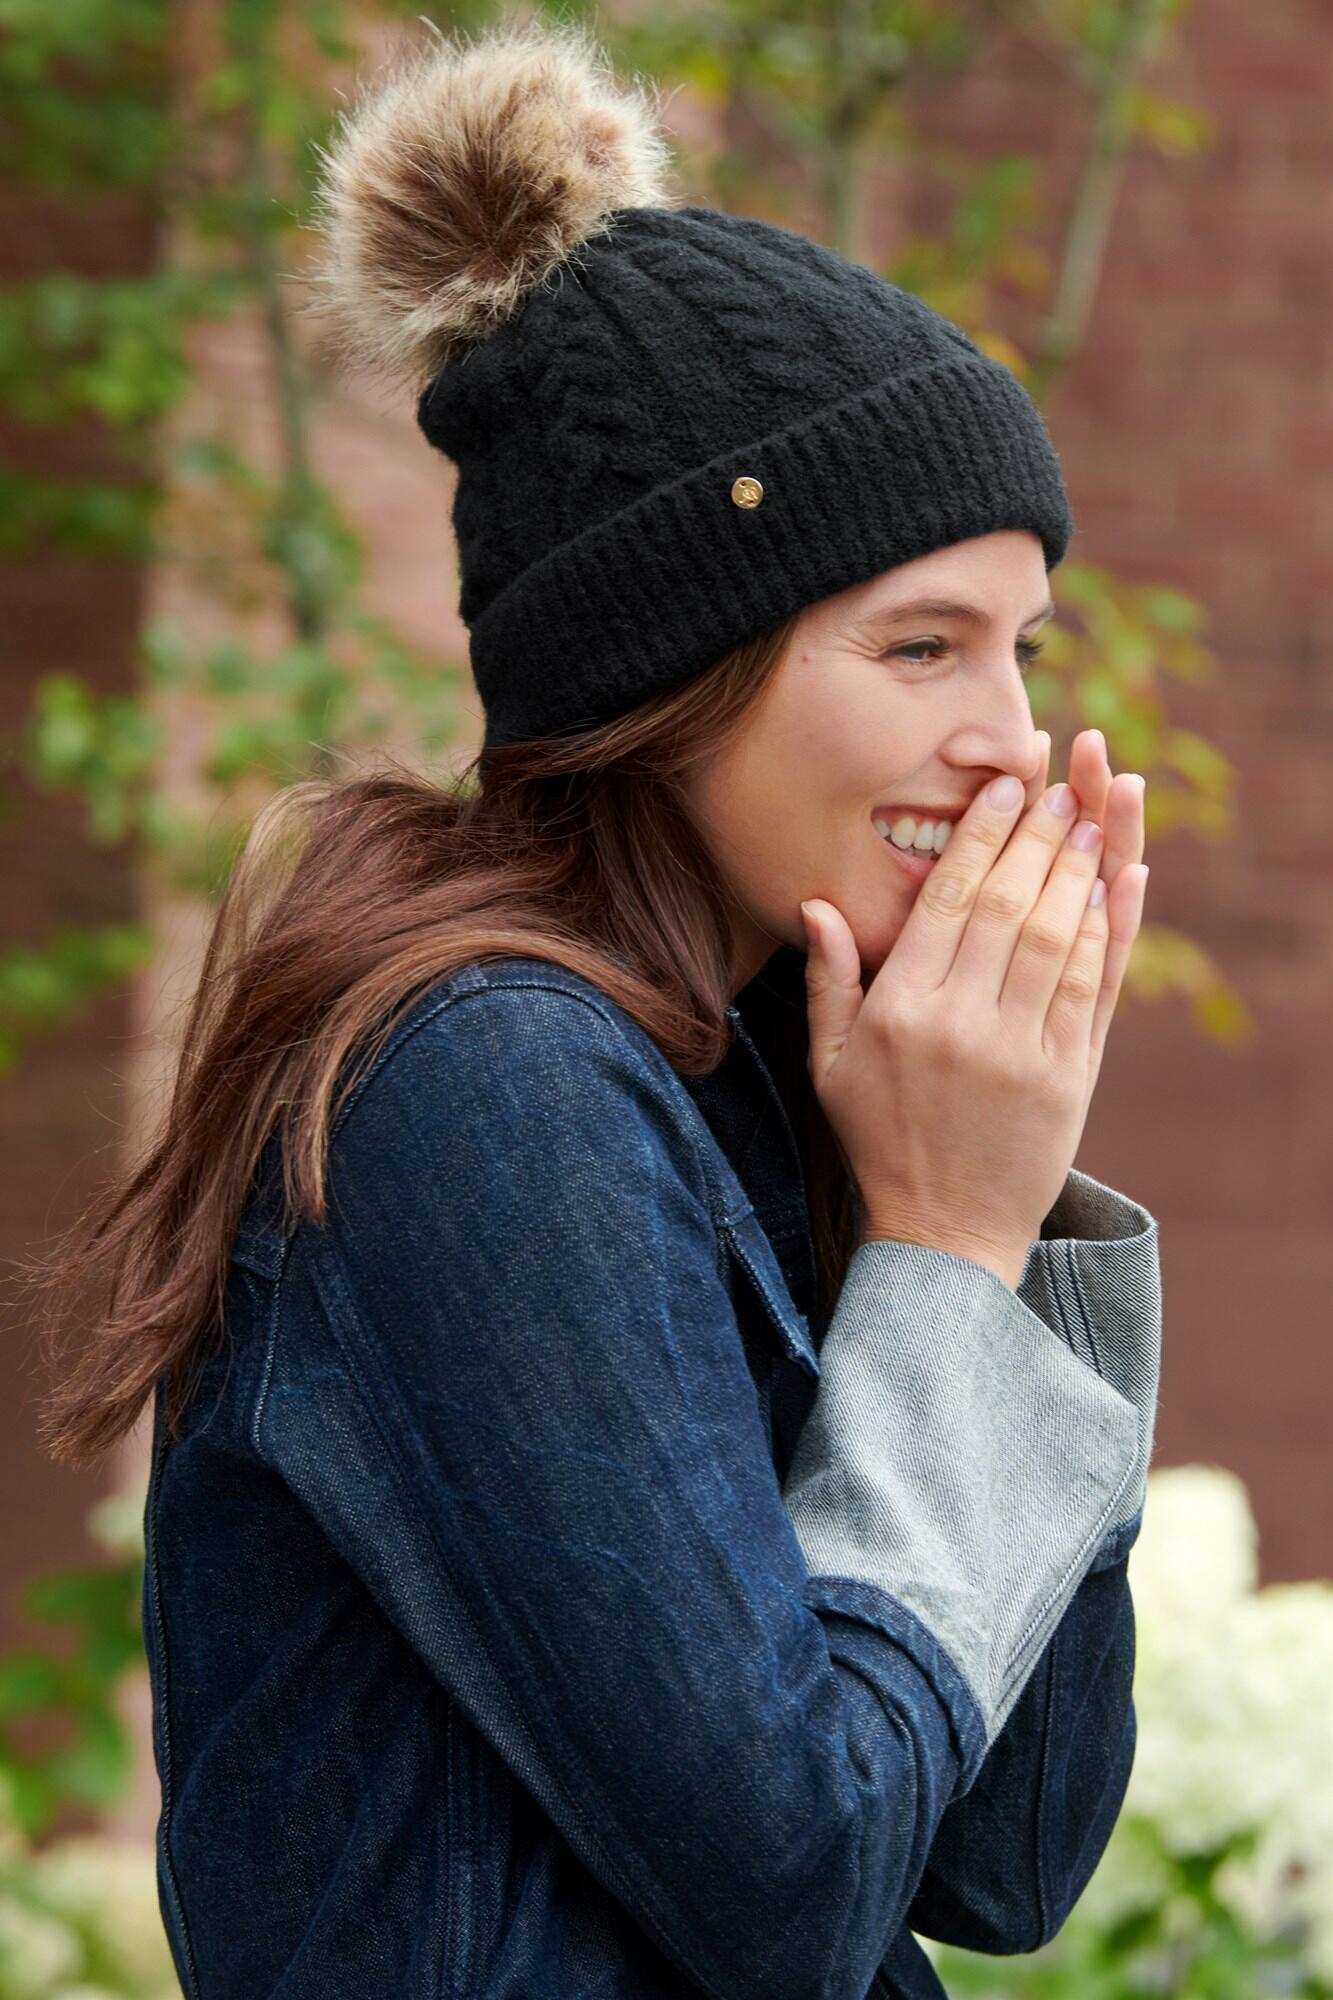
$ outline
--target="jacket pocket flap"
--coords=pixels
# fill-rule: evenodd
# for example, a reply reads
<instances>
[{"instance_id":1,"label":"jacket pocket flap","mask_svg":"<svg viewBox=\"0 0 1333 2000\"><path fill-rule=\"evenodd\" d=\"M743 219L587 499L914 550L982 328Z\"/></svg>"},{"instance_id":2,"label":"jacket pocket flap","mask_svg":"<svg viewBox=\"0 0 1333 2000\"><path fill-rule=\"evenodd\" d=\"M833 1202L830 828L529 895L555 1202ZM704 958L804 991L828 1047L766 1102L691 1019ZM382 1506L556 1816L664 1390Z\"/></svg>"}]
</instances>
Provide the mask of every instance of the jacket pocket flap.
<instances>
[{"instance_id":1,"label":"jacket pocket flap","mask_svg":"<svg viewBox=\"0 0 1333 2000\"><path fill-rule=\"evenodd\" d=\"M769 1239L752 1208L721 1224L729 1249L746 1274L780 1340L785 1353L816 1380L821 1374L820 1364L811 1339L808 1321L796 1306Z\"/></svg>"}]
</instances>

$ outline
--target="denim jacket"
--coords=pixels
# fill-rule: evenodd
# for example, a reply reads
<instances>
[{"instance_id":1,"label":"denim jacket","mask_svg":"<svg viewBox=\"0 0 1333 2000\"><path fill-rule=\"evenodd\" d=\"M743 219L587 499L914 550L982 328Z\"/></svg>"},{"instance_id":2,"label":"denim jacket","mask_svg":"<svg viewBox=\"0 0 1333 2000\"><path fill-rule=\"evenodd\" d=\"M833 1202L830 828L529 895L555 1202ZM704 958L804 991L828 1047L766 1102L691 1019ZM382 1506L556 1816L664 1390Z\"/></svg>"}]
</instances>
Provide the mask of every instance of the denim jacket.
<instances>
[{"instance_id":1,"label":"denim jacket","mask_svg":"<svg viewBox=\"0 0 1333 2000\"><path fill-rule=\"evenodd\" d=\"M1030 1253L1018 1292L973 1260L894 1240L859 1246L827 1326L819 1318L800 1156L761 1044L778 1007L804 1004L802 956L783 947L732 1006L728 1055L708 1077L683 1078L599 987L538 959L513 957L457 972L414 1003L337 1119L330 1146L328 1220L284 1233L272 1141L234 1241L218 1346L204 1350L180 1440L168 1441L158 1380L145 1523L143 1623L151 1679L159 1902L186 2000L923 2000L944 1990L912 1932L991 1953L1029 1952L1057 1932L1105 1849L1134 1753L1134 1623L1125 1558L1140 1526L1157 1391L1160 1309L1156 1221L1138 1204L1074 1169Z\"/></svg>"}]
</instances>

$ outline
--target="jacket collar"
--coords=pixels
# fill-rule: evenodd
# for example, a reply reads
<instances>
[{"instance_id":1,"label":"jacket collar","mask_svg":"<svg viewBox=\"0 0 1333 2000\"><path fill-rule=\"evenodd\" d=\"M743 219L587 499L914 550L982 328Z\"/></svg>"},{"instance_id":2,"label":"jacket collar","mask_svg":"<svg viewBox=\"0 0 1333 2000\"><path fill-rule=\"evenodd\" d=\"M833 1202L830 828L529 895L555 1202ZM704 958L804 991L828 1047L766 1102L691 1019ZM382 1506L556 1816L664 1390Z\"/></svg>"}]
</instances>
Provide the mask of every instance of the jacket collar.
<instances>
[{"instance_id":1,"label":"jacket collar","mask_svg":"<svg viewBox=\"0 0 1333 2000\"><path fill-rule=\"evenodd\" d=\"M776 951L725 1012L735 1032L719 1065L705 1075L680 1077L734 1169L776 1254L797 1307L815 1329L815 1265L803 1175L795 1135L769 1066L773 1034L788 1008L805 1005L805 960L803 954L785 945Z\"/></svg>"}]
</instances>

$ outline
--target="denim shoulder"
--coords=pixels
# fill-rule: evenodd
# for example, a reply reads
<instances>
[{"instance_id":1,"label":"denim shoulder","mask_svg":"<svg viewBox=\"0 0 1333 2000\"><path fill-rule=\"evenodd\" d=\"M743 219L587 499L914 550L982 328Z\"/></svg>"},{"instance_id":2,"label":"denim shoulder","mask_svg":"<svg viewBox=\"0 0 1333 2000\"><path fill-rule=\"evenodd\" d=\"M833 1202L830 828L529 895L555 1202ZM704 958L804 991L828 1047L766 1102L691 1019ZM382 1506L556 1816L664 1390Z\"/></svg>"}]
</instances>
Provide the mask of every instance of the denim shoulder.
<instances>
[{"instance_id":1,"label":"denim shoulder","mask_svg":"<svg viewBox=\"0 0 1333 2000\"><path fill-rule=\"evenodd\" d=\"M728 1170L688 1092L649 1035L607 994L587 978L544 960L516 956L461 969L408 1008L339 1110L330 1137L331 1186L371 1171L380 1182L394 1170L404 1214L434 1212L442 1194L438 1169L447 1169L449 1200L476 1204L478 1225L503 1213L516 1222L527 1183L535 1204L525 1219L538 1232L553 1226L551 1161L559 1157L561 1205L593 1200L622 1148L654 1156L664 1182L698 1202L698 1214L714 1221L737 1203Z\"/></svg>"}]
</instances>

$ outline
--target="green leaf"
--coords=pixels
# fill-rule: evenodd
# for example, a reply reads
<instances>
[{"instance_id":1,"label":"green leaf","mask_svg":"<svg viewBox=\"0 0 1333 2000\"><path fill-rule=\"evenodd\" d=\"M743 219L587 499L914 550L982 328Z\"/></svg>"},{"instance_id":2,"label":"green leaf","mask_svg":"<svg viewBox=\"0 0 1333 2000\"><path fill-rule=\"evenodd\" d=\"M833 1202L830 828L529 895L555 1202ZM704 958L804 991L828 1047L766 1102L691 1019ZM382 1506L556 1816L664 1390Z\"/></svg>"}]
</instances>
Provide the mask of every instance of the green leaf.
<instances>
[{"instance_id":1,"label":"green leaf","mask_svg":"<svg viewBox=\"0 0 1333 2000\"><path fill-rule=\"evenodd\" d=\"M118 1622L124 1615L127 1593L126 1573L120 1568L80 1568L72 1567L49 1573L29 1581L22 1594L23 1607L32 1618L51 1623L72 1623L80 1626L101 1625Z\"/></svg>"},{"instance_id":2,"label":"green leaf","mask_svg":"<svg viewBox=\"0 0 1333 2000\"><path fill-rule=\"evenodd\" d=\"M1203 788L1214 792L1230 786L1237 774L1235 765L1212 744L1194 732L1179 726L1164 730L1161 740L1161 754L1181 772Z\"/></svg>"},{"instance_id":3,"label":"green leaf","mask_svg":"<svg viewBox=\"0 0 1333 2000\"><path fill-rule=\"evenodd\" d=\"M1109 734L1119 726L1125 711L1124 693L1116 677L1100 668L1084 674L1078 685L1078 699L1083 720L1086 726L1100 727Z\"/></svg>"},{"instance_id":4,"label":"green leaf","mask_svg":"<svg viewBox=\"0 0 1333 2000\"><path fill-rule=\"evenodd\" d=\"M14 1821L24 1836L30 1840L39 1838L46 1829L58 1805L58 1787L46 1770L35 1762L6 1760L3 1766L8 1783L9 1805Z\"/></svg>"},{"instance_id":5,"label":"green leaf","mask_svg":"<svg viewBox=\"0 0 1333 2000\"><path fill-rule=\"evenodd\" d=\"M87 1000L130 976L145 963L154 943L150 931L138 925L116 924L92 928L62 927L54 931L43 946L18 945L0 949L0 1014L11 1062L22 1046L19 1030L49 1032L71 1020Z\"/></svg>"},{"instance_id":6,"label":"green leaf","mask_svg":"<svg viewBox=\"0 0 1333 2000\"><path fill-rule=\"evenodd\" d=\"M121 1802L131 1773L132 1762L130 1738L127 1728L112 1711L89 1708L79 1715L71 1742L52 1752L46 1761L47 1773L65 1796L101 1811L110 1811Z\"/></svg>"},{"instance_id":7,"label":"green leaf","mask_svg":"<svg viewBox=\"0 0 1333 2000\"><path fill-rule=\"evenodd\" d=\"M154 552L153 522L161 503L161 490L153 480L140 483L56 479L0 467L0 553L13 554L51 550L143 560Z\"/></svg>"},{"instance_id":8,"label":"green leaf","mask_svg":"<svg viewBox=\"0 0 1333 2000\"><path fill-rule=\"evenodd\" d=\"M64 1698L68 1682L67 1669L63 1661L30 1649L18 1649L0 1659L0 1717L7 1718L40 1710Z\"/></svg>"},{"instance_id":9,"label":"green leaf","mask_svg":"<svg viewBox=\"0 0 1333 2000\"><path fill-rule=\"evenodd\" d=\"M1187 634L1197 632L1205 621L1203 607L1195 600L1182 593L1161 586L1141 590L1138 599L1139 607L1149 621L1167 631Z\"/></svg>"}]
</instances>

